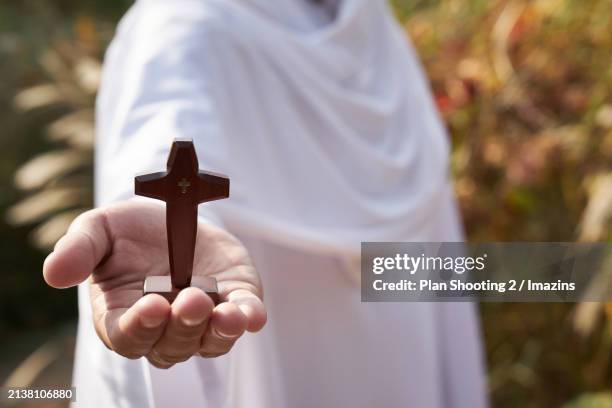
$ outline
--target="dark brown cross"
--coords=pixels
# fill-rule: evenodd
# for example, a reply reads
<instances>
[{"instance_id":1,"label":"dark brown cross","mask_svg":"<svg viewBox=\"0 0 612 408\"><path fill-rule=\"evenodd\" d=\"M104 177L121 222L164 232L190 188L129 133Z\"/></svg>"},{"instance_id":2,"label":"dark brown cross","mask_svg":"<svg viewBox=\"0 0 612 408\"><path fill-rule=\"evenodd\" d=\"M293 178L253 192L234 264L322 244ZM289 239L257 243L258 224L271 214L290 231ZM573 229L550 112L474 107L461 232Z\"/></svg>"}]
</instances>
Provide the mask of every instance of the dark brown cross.
<instances>
[{"instance_id":1,"label":"dark brown cross","mask_svg":"<svg viewBox=\"0 0 612 408\"><path fill-rule=\"evenodd\" d=\"M200 287L218 302L216 278L192 275L197 229L197 213L199 204L229 197L229 179L223 175L199 170L197 157L192 140L175 139L167 163L167 171L143 175L135 177L135 194L161 200L166 202L166 223L170 270L170 276L153 276L145 278L144 293L158 293L172 301L181 289L191 286Z\"/></svg>"}]
</instances>

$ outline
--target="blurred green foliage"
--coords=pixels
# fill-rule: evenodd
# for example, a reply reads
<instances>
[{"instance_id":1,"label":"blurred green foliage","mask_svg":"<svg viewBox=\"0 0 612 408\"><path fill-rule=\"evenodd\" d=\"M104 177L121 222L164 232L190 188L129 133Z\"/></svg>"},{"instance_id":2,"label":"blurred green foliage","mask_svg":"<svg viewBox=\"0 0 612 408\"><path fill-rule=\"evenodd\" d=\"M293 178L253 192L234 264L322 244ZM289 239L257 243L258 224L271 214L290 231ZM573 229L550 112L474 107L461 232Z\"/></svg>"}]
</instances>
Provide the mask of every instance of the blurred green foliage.
<instances>
[{"instance_id":1,"label":"blurred green foliage","mask_svg":"<svg viewBox=\"0 0 612 408\"><path fill-rule=\"evenodd\" d=\"M0 330L3 335L0 341L0 346L11 342L15 335L27 330L44 330L76 316L76 302L75 291L70 295L48 288L41 279L41 267L45 252L30 245L32 225L17 226L8 224L5 215L10 207L25 195L15 188L13 177L18 167L35 156L57 147L57 143L46 137L46 125L71 110L62 103L21 113L16 107L14 98L22 89L48 81L54 78L45 67L44 57L52 47L61 48L75 41L78 29L91 15L101 19L99 39L105 44L112 33L113 23L127 7L128 1L115 0L111 1L0 1L0 117L0 186L0 233L2 269L0 280Z\"/></svg>"},{"instance_id":2,"label":"blurred green foliage","mask_svg":"<svg viewBox=\"0 0 612 408\"><path fill-rule=\"evenodd\" d=\"M612 210L612 15L612 2L608 0L465 1L445 0L412 11L403 19L428 73L438 106L446 121L454 146L452 158L457 194L469 238L474 241L588 241L609 239ZM591 398L589 394L612 387L609 307L565 304L482 304L482 313L492 402L495 407L556 407L578 398L571 406L611 406L612 400L606 393Z\"/></svg>"},{"instance_id":3,"label":"blurred green foliage","mask_svg":"<svg viewBox=\"0 0 612 408\"><path fill-rule=\"evenodd\" d=\"M394 7L422 58L440 110L448 126L454 147L452 161L457 193L469 238L476 241L511 240L543 241L604 240L611 239L612 194L612 0L393 0ZM0 214L28 194L19 193L13 186L13 173L27 160L54 149L87 151L88 146L70 133L70 125L86 117L92 101L86 83L79 79L79 60L100 59L105 45L112 35L114 23L131 2L122 0L0 2L0 149ZM612 385L611 306L577 307L570 304L487 304L481 306L492 402L494 407L612 407L612 397L606 392ZM45 288L39 274L44 253L33 249L26 238L29 231L57 215L86 204L81 197L62 206L45 207L45 217L25 205L12 218L37 219L33 225L10 227L0 220L1 255L4 269L0 279L0 330L10 342L11 333L52 327L75 316L75 297ZM77 97L66 101L42 104L18 111L13 98L40 84L68 85ZM91 170L80 166L63 173L43 187L43 191L89 180ZM74 121L63 121L64 132L56 120L68 117ZM42 239L35 232L39 245L53 239ZM86 113L76 118L69 116L76 111Z\"/></svg>"}]
</instances>

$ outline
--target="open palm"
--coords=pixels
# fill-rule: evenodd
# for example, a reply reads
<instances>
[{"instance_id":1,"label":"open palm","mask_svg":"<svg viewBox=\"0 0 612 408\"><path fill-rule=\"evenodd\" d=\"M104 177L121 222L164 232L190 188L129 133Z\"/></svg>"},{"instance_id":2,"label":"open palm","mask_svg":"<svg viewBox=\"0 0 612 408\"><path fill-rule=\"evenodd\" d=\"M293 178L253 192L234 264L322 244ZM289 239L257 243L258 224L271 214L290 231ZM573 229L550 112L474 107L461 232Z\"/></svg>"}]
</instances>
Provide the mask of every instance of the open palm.
<instances>
[{"instance_id":1,"label":"open palm","mask_svg":"<svg viewBox=\"0 0 612 408\"><path fill-rule=\"evenodd\" d=\"M160 295L150 294L143 297L143 286L146 276L169 275L169 269L164 207L156 204L144 202L124 202L86 212L74 221L66 235L57 243L54 251L46 259L43 269L46 282L56 288L71 287L89 278L90 295L95 328L102 341L111 349L128 358L147 357L152 364L164 368L186 360L196 353L207 358L225 354L245 331L259 331L266 322L266 313L262 301L261 283L244 247L235 237L221 229L202 222L198 227L193 274L211 276L217 278L221 303L215 307L209 296L197 288L183 289L171 305Z\"/></svg>"}]
</instances>

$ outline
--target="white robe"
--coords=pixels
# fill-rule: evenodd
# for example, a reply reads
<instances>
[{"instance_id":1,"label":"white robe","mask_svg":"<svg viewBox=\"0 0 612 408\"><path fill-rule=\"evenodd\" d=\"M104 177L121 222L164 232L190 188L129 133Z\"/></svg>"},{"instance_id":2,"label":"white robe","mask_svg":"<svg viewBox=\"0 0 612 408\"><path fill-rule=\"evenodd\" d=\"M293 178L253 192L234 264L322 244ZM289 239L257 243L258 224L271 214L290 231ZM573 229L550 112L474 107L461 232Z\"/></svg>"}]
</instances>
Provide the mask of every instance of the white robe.
<instances>
[{"instance_id":1,"label":"white robe","mask_svg":"<svg viewBox=\"0 0 612 408\"><path fill-rule=\"evenodd\" d=\"M210 360L193 358L168 370L155 369L144 360L127 360L106 349L93 330L87 288L82 284L79 291L80 317L74 379L79 407L235 407L239 408L324 407L481 407L486 406L483 367L474 307L466 303L360 303L358 261L360 241L457 241L463 238L448 178L446 135L438 117L418 61L383 0L330 1L318 6L299 0L139 0L122 21L105 60L104 78L97 105L96 203L100 205L133 197L133 175L163 169L173 137L193 137L202 168L229 174L232 184L230 199L200 206L201 220L221 224L245 243L263 280L269 324L259 333L245 335L227 356Z\"/></svg>"}]
</instances>

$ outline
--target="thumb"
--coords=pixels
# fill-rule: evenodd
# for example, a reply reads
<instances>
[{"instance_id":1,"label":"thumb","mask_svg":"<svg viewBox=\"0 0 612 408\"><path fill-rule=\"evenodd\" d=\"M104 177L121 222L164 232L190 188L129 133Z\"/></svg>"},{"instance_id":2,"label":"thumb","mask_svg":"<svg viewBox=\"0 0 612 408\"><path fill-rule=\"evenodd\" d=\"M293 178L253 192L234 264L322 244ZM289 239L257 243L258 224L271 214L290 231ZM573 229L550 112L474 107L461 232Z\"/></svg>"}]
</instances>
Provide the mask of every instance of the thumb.
<instances>
[{"instance_id":1,"label":"thumb","mask_svg":"<svg viewBox=\"0 0 612 408\"><path fill-rule=\"evenodd\" d=\"M74 286L86 280L96 267L110 251L112 247L110 234L108 232L106 215L103 209L93 209L82 214L74 220L66 234L56 244L54 250L46 259L43 266L43 275L46 282L51 286L57 288L65 288Z\"/></svg>"}]
</instances>

